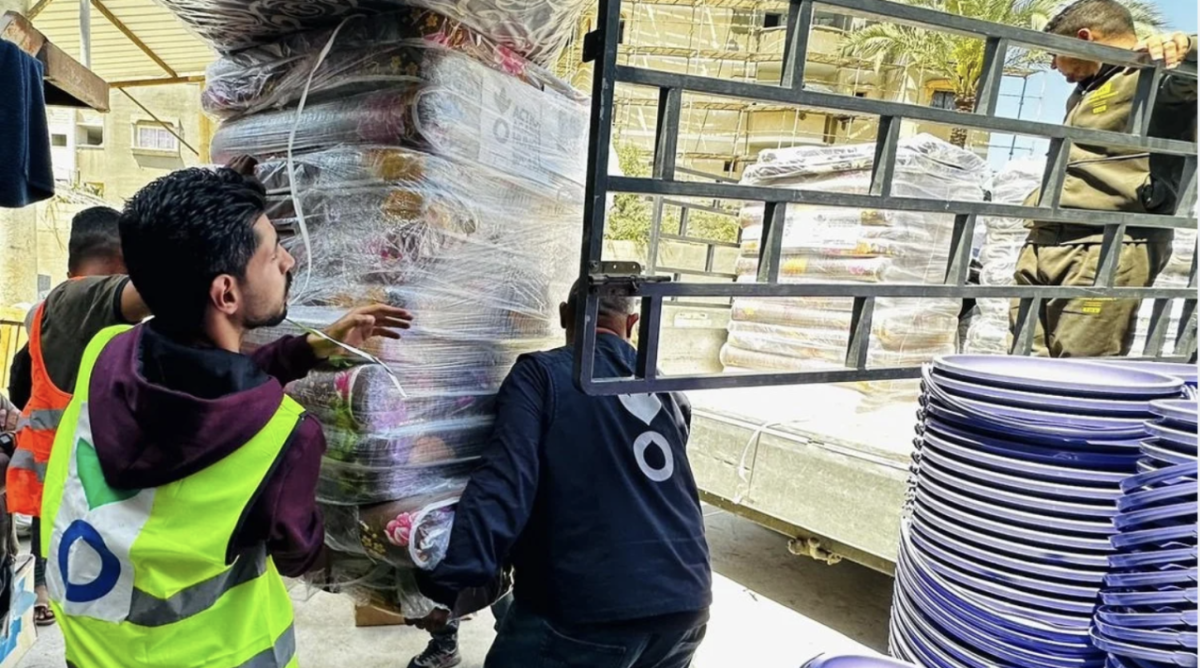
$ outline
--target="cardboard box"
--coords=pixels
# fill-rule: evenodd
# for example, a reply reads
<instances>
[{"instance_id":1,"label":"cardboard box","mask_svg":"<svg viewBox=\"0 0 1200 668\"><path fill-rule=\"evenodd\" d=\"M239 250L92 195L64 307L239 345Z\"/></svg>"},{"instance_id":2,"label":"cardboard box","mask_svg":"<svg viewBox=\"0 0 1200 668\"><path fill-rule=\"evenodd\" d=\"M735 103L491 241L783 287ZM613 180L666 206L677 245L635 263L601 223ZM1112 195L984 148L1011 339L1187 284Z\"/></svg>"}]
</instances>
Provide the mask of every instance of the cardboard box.
<instances>
[{"instance_id":1,"label":"cardboard box","mask_svg":"<svg viewBox=\"0 0 1200 668\"><path fill-rule=\"evenodd\" d=\"M364 627L395 626L403 625L405 620L403 616L366 605L355 605L355 627ZM6 668L1 665L0 668Z\"/></svg>"},{"instance_id":2,"label":"cardboard box","mask_svg":"<svg viewBox=\"0 0 1200 668\"><path fill-rule=\"evenodd\" d=\"M0 668L15 668L36 641L37 635L34 619L34 606L36 599L34 588L34 559L30 554L17 556L15 566L12 610L7 620L7 625L0 639Z\"/></svg>"}]
</instances>

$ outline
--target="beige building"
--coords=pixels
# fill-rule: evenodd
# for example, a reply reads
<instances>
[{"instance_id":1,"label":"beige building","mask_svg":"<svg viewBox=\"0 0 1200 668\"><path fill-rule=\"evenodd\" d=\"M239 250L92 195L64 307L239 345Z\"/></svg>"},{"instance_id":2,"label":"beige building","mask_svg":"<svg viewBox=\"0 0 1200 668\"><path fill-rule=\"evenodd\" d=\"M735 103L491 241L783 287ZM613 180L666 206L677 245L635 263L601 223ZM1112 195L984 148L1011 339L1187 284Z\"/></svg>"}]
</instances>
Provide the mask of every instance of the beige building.
<instances>
[{"instance_id":1,"label":"beige building","mask_svg":"<svg viewBox=\"0 0 1200 668\"><path fill-rule=\"evenodd\" d=\"M781 76L787 17L787 4L747 0L656 0L645 2L624 1L618 61L623 64L685 74L776 85ZM877 125L876 120L713 96L685 95L679 136L680 166L734 178L764 149L809 144L826 144L874 141ZM863 19L818 12L815 18L805 72L805 87L832 93L952 108L954 100L947 84L921 72L885 64L882 68L844 54L845 34L865 24ZM634 144L648 156L653 149L657 104L657 90L620 84L616 89L615 144ZM583 35L595 27L595 15L585 16L560 65L559 73L583 90L590 90L591 65L579 66ZM951 127L925 124L904 123L903 136L926 132L949 139ZM970 138L982 151L987 137Z\"/></svg>"},{"instance_id":2,"label":"beige building","mask_svg":"<svg viewBox=\"0 0 1200 668\"><path fill-rule=\"evenodd\" d=\"M39 294L66 279L67 251L71 217L79 210L99 204L120 208L125 200L147 183L174 170L203 163L212 126L200 110L200 84L172 84L131 89L128 96L119 90L112 91L110 112L106 113L66 108L49 108L48 116L55 176L59 186L57 197L38 206L35 260Z\"/></svg>"}]
</instances>

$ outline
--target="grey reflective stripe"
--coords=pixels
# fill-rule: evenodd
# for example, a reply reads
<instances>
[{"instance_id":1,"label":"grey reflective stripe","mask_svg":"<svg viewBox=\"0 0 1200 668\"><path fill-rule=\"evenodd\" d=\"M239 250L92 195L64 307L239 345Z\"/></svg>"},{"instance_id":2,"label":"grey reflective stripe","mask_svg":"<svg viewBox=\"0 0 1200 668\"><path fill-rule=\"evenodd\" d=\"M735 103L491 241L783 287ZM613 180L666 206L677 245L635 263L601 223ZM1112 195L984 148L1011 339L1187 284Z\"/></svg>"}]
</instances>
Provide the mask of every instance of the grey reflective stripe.
<instances>
[{"instance_id":1,"label":"grey reflective stripe","mask_svg":"<svg viewBox=\"0 0 1200 668\"><path fill-rule=\"evenodd\" d=\"M44 483L48 467L48 463L42 462L36 462L33 452L25 449L17 449L14 453L9 464L9 468L20 470L27 470L35 472L38 482Z\"/></svg>"},{"instance_id":2,"label":"grey reflective stripe","mask_svg":"<svg viewBox=\"0 0 1200 668\"><path fill-rule=\"evenodd\" d=\"M243 555L226 571L205 581L182 590L167 599L162 599L137 588L133 589L128 622L145 627L160 627L181 621L209 609L227 592L233 588L262 576L266 571L266 547L261 547L252 555Z\"/></svg>"},{"instance_id":3,"label":"grey reflective stripe","mask_svg":"<svg viewBox=\"0 0 1200 668\"><path fill-rule=\"evenodd\" d=\"M288 627L276 641L274 647L261 652L236 668L285 668L295 655L296 647L294 625Z\"/></svg>"},{"instance_id":4,"label":"grey reflective stripe","mask_svg":"<svg viewBox=\"0 0 1200 668\"><path fill-rule=\"evenodd\" d=\"M21 415L18 422L17 431L30 427L36 430L53 430L57 429L62 419L64 412L62 409L45 409L32 411L29 416Z\"/></svg>"}]
</instances>

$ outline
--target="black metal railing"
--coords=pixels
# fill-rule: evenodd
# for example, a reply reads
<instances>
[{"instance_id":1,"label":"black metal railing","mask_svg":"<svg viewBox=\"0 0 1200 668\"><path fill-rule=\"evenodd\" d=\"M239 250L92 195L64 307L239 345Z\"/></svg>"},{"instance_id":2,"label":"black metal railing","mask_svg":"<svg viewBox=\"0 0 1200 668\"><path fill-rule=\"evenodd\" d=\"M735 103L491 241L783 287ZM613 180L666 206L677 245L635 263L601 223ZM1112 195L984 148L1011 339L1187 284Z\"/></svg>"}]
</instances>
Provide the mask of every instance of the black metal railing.
<instances>
[{"instance_id":1,"label":"black metal railing","mask_svg":"<svg viewBox=\"0 0 1200 668\"><path fill-rule=\"evenodd\" d=\"M1047 299L1080 298L1155 299L1145 356L1154 359L1189 360L1196 349L1196 265L1193 261L1189 288L1115 287L1121 244L1127 228L1196 228L1196 220L1180 213L1190 211L1196 200L1197 144L1148 136L1151 112L1164 70L1142 54L1088 42L880 0L793 0L789 8L784 66L779 86L656 71L617 64L620 0L600 0L599 28L586 37L584 58L594 62L591 129L580 275L591 282L579 317L574 370L580 387L592 395L786 384L917 378L919 367L866 368L873 313L877 298L1018 299L1013 354L1030 354L1041 306ZM741 98L879 118L879 125L869 195L676 180L677 141L684 93ZM853 309L844 369L800 372L660 376L657 366L663 300L714 297L852 297ZM803 79L813 11L830 11L984 39L985 62L973 113L805 90ZM657 197L761 201L765 206L756 283L706 283L669 281L656 276L607 274L602 262L606 196L613 191ZM786 211L791 203L955 215L954 232L943 284L780 283L779 276ZM1036 207L980 201L946 201L896 196L891 191L901 123L907 120L1049 139L1048 161ZM1080 57L1140 69L1139 85L1125 134L995 116L1006 56L1012 48L1027 48ZM980 215L1096 226L1104 230L1095 285L1089 287L967 286L975 224ZM1171 215L1061 208L1060 201L1071 145L1078 143L1184 157L1177 211ZM649 179L607 175L615 87L620 83L657 87L659 96L654 165ZM594 378L593 367L596 339L593 325L601 293L618 293L642 299L638 365L632 378ZM1172 299L1186 300L1172 357L1162 356ZM1195 78L1195 67L1183 66L1170 74Z\"/></svg>"}]
</instances>

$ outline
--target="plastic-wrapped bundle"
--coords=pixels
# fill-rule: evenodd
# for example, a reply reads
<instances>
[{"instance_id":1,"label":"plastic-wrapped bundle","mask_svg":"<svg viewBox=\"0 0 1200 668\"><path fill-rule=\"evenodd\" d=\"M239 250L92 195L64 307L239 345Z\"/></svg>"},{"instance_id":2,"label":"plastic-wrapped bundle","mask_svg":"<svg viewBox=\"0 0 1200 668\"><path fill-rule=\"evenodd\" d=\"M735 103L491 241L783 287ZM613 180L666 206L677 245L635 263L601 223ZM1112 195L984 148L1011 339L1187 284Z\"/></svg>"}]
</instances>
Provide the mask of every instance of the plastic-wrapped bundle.
<instances>
[{"instance_id":1,"label":"plastic-wrapped bundle","mask_svg":"<svg viewBox=\"0 0 1200 668\"><path fill-rule=\"evenodd\" d=\"M223 123L212 140L213 159L224 162L241 153L264 157L285 155L289 137L295 127L294 152L306 152L343 144L404 147L452 158L542 184L565 183L582 184L584 177L588 121L587 108L576 100L550 90L541 90L482 64L467 55L432 45L427 50L438 56L426 58L422 67L413 64L413 79L390 87L306 106L297 125L295 109L259 113Z\"/></svg>"},{"instance_id":2,"label":"plastic-wrapped bundle","mask_svg":"<svg viewBox=\"0 0 1200 668\"><path fill-rule=\"evenodd\" d=\"M869 210L797 204L788 206L780 262L781 283L867 282L916 284L942 282L954 225L953 215ZM852 313L852 300L814 297L782 300L734 300L729 339L720 359L732 371L746 369L805 371L843 367ZM880 300L875 305L869 364L873 366L913 365L955 351L960 303L954 300ZM757 163L746 170L742 183L808 190L861 194L869 192L874 144L852 146L804 147L763 151ZM982 200L987 165L976 156L925 134L900 143L892 186L895 196L944 200ZM740 217L744 229L742 252L736 266L739 281L754 281L762 233L763 204L746 205ZM882 395L915 395L915 382L856 384L857 389Z\"/></svg>"},{"instance_id":3,"label":"plastic-wrapped bundle","mask_svg":"<svg viewBox=\"0 0 1200 668\"><path fill-rule=\"evenodd\" d=\"M416 493L402 500L358 506L323 505L322 509L326 520L327 546L341 553L360 555L403 568L431 569L437 565L445 555L454 516L454 507L466 483L464 478L441 489L422 494Z\"/></svg>"},{"instance_id":4,"label":"plastic-wrapped bundle","mask_svg":"<svg viewBox=\"0 0 1200 668\"><path fill-rule=\"evenodd\" d=\"M222 57L209 67L202 102L205 110L222 118L291 106L308 87L310 103L390 87L406 86L460 76L462 63L449 55L465 57L540 89L548 89L572 99L582 99L576 91L543 68L513 54L455 20L429 10L409 7L386 15L350 19L339 31L325 60L316 68L320 54L333 36L333 29L295 34L280 41Z\"/></svg>"},{"instance_id":5,"label":"plastic-wrapped bundle","mask_svg":"<svg viewBox=\"0 0 1200 668\"><path fill-rule=\"evenodd\" d=\"M306 248L298 237L285 243L298 255L300 276L293 287L302 302L344 305L382 300L422 314L421 330L456 341L467 339L482 341L546 337L554 332L554 309L568 285L582 211L582 192L575 186L552 188L504 178L500 173L403 149L372 147L344 147L293 157L311 243ZM264 163L258 171L271 191L290 192L283 160ZM290 225L277 209L274 220L277 225ZM446 349L437 356L452 359L458 351ZM312 276L304 279L310 247Z\"/></svg>"},{"instance_id":6,"label":"plastic-wrapped bundle","mask_svg":"<svg viewBox=\"0 0 1200 668\"><path fill-rule=\"evenodd\" d=\"M983 245L980 250L980 285L1013 285L1018 257L1028 237L1027 220L1015 218L983 217L978 221L986 230ZM981 299L976 301L980 313L971 320L963 345L964 352L984 354L1007 354L1011 346L1011 332L1009 324L1009 300ZM1022 204L1030 194L1040 186L1045 166L1045 157L1012 160L994 176L991 190L993 201L1006 204Z\"/></svg>"},{"instance_id":7,"label":"plastic-wrapped bundle","mask_svg":"<svg viewBox=\"0 0 1200 668\"><path fill-rule=\"evenodd\" d=\"M870 170L874 162L875 143L835 146L805 146L763 150L759 155L757 163L746 169L743 180L755 184L763 184L786 179ZM896 171L923 172L931 176L948 178L966 182L964 175L980 179L986 170L986 161L973 153L961 149L928 134L921 134L901 141L897 153Z\"/></svg>"},{"instance_id":8,"label":"plastic-wrapped bundle","mask_svg":"<svg viewBox=\"0 0 1200 668\"><path fill-rule=\"evenodd\" d=\"M202 38L222 52L230 52L275 41L292 33L336 26L349 16L387 13L408 5L429 9L464 23L508 49L541 64L552 64L566 42L574 33L577 20L586 4L581 0L550 1L539 0L256 0L158 0Z\"/></svg>"}]
</instances>

